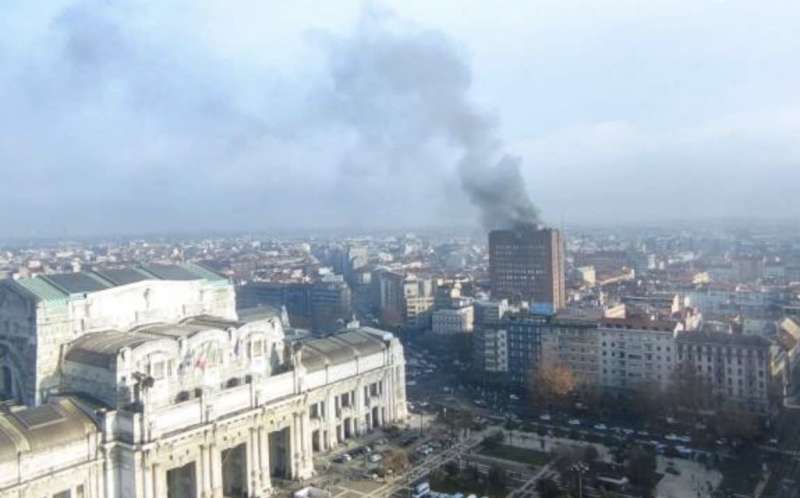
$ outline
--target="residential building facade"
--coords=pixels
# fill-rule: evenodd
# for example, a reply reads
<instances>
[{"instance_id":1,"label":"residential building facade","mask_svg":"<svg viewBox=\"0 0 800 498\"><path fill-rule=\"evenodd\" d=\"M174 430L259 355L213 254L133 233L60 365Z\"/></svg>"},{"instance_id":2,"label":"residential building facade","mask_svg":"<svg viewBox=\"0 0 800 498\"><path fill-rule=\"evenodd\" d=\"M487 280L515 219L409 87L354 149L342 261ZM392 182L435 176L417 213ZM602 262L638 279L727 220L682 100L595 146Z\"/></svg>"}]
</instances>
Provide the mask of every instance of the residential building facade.
<instances>
[{"instance_id":1,"label":"residential building facade","mask_svg":"<svg viewBox=\"0 0 800 498\"><path fill-rule=\"evenodd\" d=\"M732 402L745 409L768 414L774 401L777 378L773 376L772 359L777 353L777 346L763 337L714 332L679 333L676 338L677 348L676 360L679 364L684 363L694 368L698 377L704 380L717 404Z\"/></svg>"},{"instance_id":2,"label":"residential building facade","mask_svg":"<svg viewBox=\"0 0 800 498\"><path fill-rule=\"evenodd\" d=\"M672 380L672 373L675 366L676 336L682 329L681 323L676 321L639 319L639 318L605 318L600 321L598 329L600 360L599 384L602 388L612 391L628 391L643 385L665 389Z\"/></svg>"},{"instance_id":3,"label":"residential building facade","mask_svg":"<svg viewBox=\"0 0 800 498\"><path fill-rule=\"evenodd\" d=\"M441 335L451 335L472 333L474 328L474 309L472 305L469 305L458 308L437 310L432 313L432 329L433 333Z\"/></svg>"}]
</instances>

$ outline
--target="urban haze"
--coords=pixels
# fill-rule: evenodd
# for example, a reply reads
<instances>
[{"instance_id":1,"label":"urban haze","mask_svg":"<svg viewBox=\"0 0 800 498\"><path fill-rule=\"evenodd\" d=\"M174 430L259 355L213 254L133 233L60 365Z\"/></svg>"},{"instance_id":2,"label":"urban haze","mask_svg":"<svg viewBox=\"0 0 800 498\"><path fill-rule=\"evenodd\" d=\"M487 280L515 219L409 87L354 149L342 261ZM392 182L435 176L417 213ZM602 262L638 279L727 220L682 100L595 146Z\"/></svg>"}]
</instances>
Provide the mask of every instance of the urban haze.
<instances>
[{"instance_id":1,"label":"urban haze","mask_svg":"<svg viewBox=\"0 0 800 498\"><path fill-rule=\"evenodd\" d=\"M800 120L798 2L715 0L281 1L11 0L0 18L0 498L800 498Z\"/></svg>"},{"instance_id":2,"label":"urban haze","mask_svg":"<svg viewBox=\"0 0 800 498\"><path fill-rule=\"evenodd\" d=\"M601 0L592 2L342 2L321 7L312 2L241 2L234 8L214 2L9 2L0 21L0 78L3 180L2 187L2 231L16 236L85 235L206 230L355 227L480 226L481 202L513 216L532 213L525 191L548 223L626 223L656 220L797 217L799 208L791 200L798 177L798 65L792 60L800 47L794 32L799 7L793 2L699 1L647 2ZM507 188L514 185L506 207L493 204L494 188Z\"/></svg>"}]
</instances>

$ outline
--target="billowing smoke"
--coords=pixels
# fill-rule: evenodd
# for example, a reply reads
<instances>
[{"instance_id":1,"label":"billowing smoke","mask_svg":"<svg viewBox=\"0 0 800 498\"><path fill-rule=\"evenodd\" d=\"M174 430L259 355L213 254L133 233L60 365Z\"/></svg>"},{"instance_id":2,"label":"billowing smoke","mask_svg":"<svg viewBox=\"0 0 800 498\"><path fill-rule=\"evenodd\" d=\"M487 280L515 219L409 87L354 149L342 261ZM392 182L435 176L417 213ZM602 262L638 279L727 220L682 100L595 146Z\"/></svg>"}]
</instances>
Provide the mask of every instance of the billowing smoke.
<instances>
[{"instance_id":1,"label":"billowing smoke","mask_svg":"<svg viewBox=\"0 0 800 498\"><path fill-rule=\"evenodd\" d=\"M0 211L20 213L0 220L0 231L35 229L50 233L98 233L121 230L135 232L247 228L345 226L415 226L468 220L467 197L479 208L488 227L532 222L536 216L520 175L518 161L502 156L495 123L467 99L472 79L466 59L445 35L406 24L392 15L368 10L348 34L314 32L293 48L306 59L285 62L268 30L241 45L218 42L235 31L239 17L227 19L209 36L207 10L156 2L146 7L135 1L68 0L43 9L16 9L19 21L0 22L0 42L0 56L7 71L0 71L0 95L5 106L0 116L0 164L13 164L0 184ZM37 197L12 186L35 182ZM253 1L252 11L271 16L270 8ZM31 27L27 37L16 36L16 28ZM226 203L208 203L207 199L225 197ZM28 20L22 10L37 14Z\"/></svg>"},{"instance_id":2,"label":"billowing smoke","mask_svg":"<svg viewBox=\"0 0 800 498\"><path fill-rule=\"evenodd\" d=\"M327 49L331 80L325 92L326 113L329 118L342 121L357 131L358 138L353 150L342 165L342 170L349 173L383 167L394 168L423 182L439 173L442 154L430 153L444 147L454 157L461 187L473 205L479 209L484 227L488 229L532 225L538 223L538 211L529 196L520 168L521 159L503 153L494 118L473 104L467 95L471 85L471 72L463 55L443 34L410 26L388 14L368 11L351 37L322 36L323 46ZM354 166L355 158L369 150L370 160L383 163Z\"/></svg>"}]
</instances>

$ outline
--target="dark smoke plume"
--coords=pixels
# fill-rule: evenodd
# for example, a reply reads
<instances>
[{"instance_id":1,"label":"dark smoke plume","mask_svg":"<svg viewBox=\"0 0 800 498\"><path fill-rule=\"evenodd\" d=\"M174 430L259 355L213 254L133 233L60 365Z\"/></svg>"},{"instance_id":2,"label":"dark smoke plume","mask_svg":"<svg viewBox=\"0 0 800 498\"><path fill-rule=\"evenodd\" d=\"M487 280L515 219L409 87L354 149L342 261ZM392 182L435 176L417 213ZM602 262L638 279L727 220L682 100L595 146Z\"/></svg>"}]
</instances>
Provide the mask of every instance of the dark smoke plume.
<instances>
[{"instance_id":1,"label":"dark smoke plume","mask_svg":"<svg viewBox=\"0 0 800 498\"><path fill-rule=\"evenodd\" d=\"M472 78L470 69L456 47L440 32L421 30L403 23L391 15L373 10L367 12L352 37L344 38L323 35L324 45L328 50L331 80L325 99L326 113L331 120L343 121L358 132L359 138L351 157L368 150L372 168L380 168L379 161L387 167L411 175L418 175L421 182L435 175L427 151L442 143L458 155L457 170L461 186L472 204L480 210L483 225L488 229L538 224L538 211L528 195L520 169L520 159L502 153L496 125L491 115L481 111L470 100L468 94ZM341 169L350 175L354 171L364 173L364 168L346 162Z\"/></svg>"}]
</instances>

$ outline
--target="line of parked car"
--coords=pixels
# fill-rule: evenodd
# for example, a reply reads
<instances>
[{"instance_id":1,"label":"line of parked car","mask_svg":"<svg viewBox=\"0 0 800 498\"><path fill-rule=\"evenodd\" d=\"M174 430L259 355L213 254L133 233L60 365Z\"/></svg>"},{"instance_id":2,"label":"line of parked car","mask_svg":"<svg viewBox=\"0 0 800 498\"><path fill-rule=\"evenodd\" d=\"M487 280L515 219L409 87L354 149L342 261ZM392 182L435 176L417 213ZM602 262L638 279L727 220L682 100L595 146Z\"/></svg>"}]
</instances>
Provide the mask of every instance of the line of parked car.
<instances>
[{"instance_id":1,"label":"line of parked car","mask_svg":"<svg viewBox=\"0 0 800 498\"><path fill-rule=\"evenodd\" d=\"M692 438L687 435L681 435L670 433L663 436L663 441L658 439L658 436L647 431L621 427L610 427L603 423L587 424L576 418L567 419L567 425L579 429L590 430L599 435L606 435L619 441L632 440L639 444L651 446L658 454L670 456L678 456L690 459L695 452L701 451L685 446L692 442ZM544 413L538 417L541 422L551 423L553 419L552 415Z\"/></svg>"},{"instance_id":2,"label":"line of parked car","mask_svg":"<svg viewBox=\"0 0 800 498\"><path fill-rule=\"evenodd\" d=\"M385 445L388 441L384 438L376 440L372 445L366 445L350 450L349 451L338 455L332 459L333 462L343 464L360 457L366 457L367 461L371 463L375 463L380 462L383 458L382 454L375 450L377 446Z\"/></svg>"}]
</instances>

